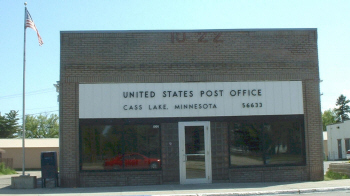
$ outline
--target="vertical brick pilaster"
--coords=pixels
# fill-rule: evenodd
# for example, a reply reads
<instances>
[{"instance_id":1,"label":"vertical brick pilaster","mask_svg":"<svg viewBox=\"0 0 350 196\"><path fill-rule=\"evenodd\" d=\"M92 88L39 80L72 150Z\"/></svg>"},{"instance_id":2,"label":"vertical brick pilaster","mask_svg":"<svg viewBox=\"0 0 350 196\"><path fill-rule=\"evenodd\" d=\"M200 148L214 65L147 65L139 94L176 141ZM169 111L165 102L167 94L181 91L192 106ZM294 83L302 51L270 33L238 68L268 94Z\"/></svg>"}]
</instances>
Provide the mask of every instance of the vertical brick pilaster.
<instances>
[{"instance_id":1,"label":"vertical brick pilaster","mask_svg":"<svg viewBox=\"0 0 350 196\"><path fill-rule=\"evenodd\" d=\"M319 80L320 79L316 78L315 79L303 81L304 85L304 97L305 119L306 121L305 126L306 132L305 130L306 137L305 135L306 140L305 142L306 146L307 160L308 169L310 173L309 179L313 181L318 180L323 180L323 174L324 170L323 163L323 141L322 130L321 114L320 101Z\"/></svg>"},{"instance_id":2,"label":"vertical brick pilaster","mask_svg":"<svg viewBox=\"0 0 350 196\"><path fill-rule=\"evenodd\" d=\"M228 141L228 131L227 129L228 127L226 122L212 122L211 125L211 141L212 163L212 176L213 182L225 182L229 180L229 162Z\"/></svg>"},{"instance_id":3,"label":"vertical brick pilaster","mask_svg":"<svg viewBox=\"0 0 350 196\"><path fill-rule=\"evenodd\" d=\"M164 183L179 183L180 179L179 172L179 150L178 129L178 124L176 123L163 123L165 124L161 124L161 134L162 142L161 140L162 160L163 182Z\"/></svg>"},{"instance_id":4,"label":"vertical brick pilaster","mask_svg":"<svg viewBox=\"0 0 350 196\"><path fill-rule=\"evenodd\" d=\"M78 170L79 172L79 146L78 107L77 103L78 96L77 83L61 83L60 102L60 175L61 185L64 187L78 187L79 185Z\"/></svg>"}]
</instances>

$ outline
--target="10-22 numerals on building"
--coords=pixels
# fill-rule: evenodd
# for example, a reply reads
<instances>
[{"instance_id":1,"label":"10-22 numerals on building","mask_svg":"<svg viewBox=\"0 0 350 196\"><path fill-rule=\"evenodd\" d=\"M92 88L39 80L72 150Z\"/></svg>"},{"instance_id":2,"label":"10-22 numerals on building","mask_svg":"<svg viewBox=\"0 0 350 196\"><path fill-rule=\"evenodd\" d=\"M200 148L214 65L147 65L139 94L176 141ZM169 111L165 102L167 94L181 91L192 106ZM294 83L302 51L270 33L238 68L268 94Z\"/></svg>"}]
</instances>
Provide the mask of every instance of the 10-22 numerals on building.
<instances>
[{"instance_id":1,"label":"10-22 numerals on building","mask_svg":"<svg viewBox=\"0 0 350 196\"><path fill-rule=\"evenodd\" d=\"M197 33L197 39L198 43L206 43L211 42L218 43L222 43L225 41L221 39L222 34L221 32L217 33L209 33L203 32L201 33ZM187 38L186 33L171 33L171 42L174 43L183 43L187 41L188 41Z\"/></svg>"}]
</instances>

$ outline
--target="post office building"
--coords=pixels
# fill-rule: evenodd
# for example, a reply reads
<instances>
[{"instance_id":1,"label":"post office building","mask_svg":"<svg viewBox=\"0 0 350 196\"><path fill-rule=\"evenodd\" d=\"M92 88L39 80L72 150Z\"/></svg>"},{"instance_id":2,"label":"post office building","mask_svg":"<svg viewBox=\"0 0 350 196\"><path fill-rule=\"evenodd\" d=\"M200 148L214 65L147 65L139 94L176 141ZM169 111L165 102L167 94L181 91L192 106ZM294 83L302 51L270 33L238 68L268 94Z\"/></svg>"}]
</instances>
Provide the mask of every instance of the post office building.
<instances>
[{"instance_id":1,"label":"post office building","mask_svg":"<svg viewBox=\"0 0 350 196\"><path fill-rule=\"evenodd\" d=\"M317 29L247 29L243 30L135 31L61 31L60 69L60 186L69 187L113 186L172 184L211 183L226 182L230 183L247 182L296 181L308 181L323 180L322 128L321 122L317 41Z\"/></svg>"}]
</instances>

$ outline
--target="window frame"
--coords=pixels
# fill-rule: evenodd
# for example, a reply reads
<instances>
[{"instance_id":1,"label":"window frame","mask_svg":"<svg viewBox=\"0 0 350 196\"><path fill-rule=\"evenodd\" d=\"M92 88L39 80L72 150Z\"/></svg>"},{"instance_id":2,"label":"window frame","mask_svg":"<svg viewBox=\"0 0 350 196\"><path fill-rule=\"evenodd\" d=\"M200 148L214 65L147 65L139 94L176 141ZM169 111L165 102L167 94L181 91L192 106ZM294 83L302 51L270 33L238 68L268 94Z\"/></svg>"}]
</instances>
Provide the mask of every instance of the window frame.
<instances>
[{"instance_id":1,"label":"window frame","mask_svg":"<svg viewBox=\"0 0 350 196\"><path fill-rule=\"evenodd\" d=\"M159 122L156 122L148 120L130 121L123 119L79 119L79 171L82 172L122 172L143 171L158 171L162 170L162 164L161 139L161 126ZM154 125L158 125L158 144L159 144L158 148L160 163L160 167L156 169L126 169L124 168L119 170L113 169L109 170L105 169L84 170L83 167L83 135L82 126L87 126L85 125L98 126L118 126L125 127L123 126L146 125L152 126ZM122 147L123 151L122 155L128 154L130 153L125 152L125 143L123 139ZM122 136L124 139L125 132L124 128L123 127Z\"/></svg>"},{"instance_id":2,"label":"window frame","mask_svg":"<svg viewBox=\"0 0 350 196\"><path fill-rule=\"evenodd\" d=\"M260 168L275 167L298 166L306 166L306 155L305 132L305 122L304 115L275 115L273 116L249 116L245 118L233 118L227 121L228 141L228 149L229 155L228 159L229 163L229 168ZM264 128L263 130L264 125L270 123L279 122L281 121L294 122L298 122L301 129L300 131L301 141L301 157L302 161L297 163L272 164L266 164L266 156L269 156L264 146L265 140L265 136L266 134ZM231 165L231 146L230 142L233 136L230 133L230 124L235 122L240 123L262 123L262 131L260 134L262 140L260 145L262 145L262 157L263 165Z\"/></svg>"},{"instance_id":3,"label":"window frame","mask_svg":"<svg viewBox=\"0 0 350 196\"><path fill-rule=\"evenodd\" d=\"M227 123L227 137L228 141L226 145L228 152L228 164L229 168L257 168L272 167L295 166L306 166L306 143L305 145L306 137L305 118L303 114L299 115L279 115L257 116L229 116L221 117L223 116L211 117L197 117L163 118L146 118L124 119L79 119L79 172L118 172L141 171L139 170L82 170L82 163L83 159L82 148L82 135L81 125L148 125L159 125L159 151L160 155L161 165L160 169L153 169L156 170L162 170L162 130L161 123L177 123L181 121L199 121L222 122ZM230 147L231 135L229 132L229 124L234 121L239 122L260 122L264 125L264 122L268 122L281 121L279 120L297 121L300 123L301 131L301 152L302 162L294 164L278 164L256 165L245 165L235 166L231 165L231 154ZM146 171L154 171L148 169Z\"/></svg>"},{"instance_id":4,"label":"window frame","mask_svg":"<svg viewBox=\"0 0 350 196\"><path fill-rule=\"evenodd\" d=\"M346 151L350 150L350 138L344 138L345 142L345 151L348 152Z\"/></svg>"}]
</instances>

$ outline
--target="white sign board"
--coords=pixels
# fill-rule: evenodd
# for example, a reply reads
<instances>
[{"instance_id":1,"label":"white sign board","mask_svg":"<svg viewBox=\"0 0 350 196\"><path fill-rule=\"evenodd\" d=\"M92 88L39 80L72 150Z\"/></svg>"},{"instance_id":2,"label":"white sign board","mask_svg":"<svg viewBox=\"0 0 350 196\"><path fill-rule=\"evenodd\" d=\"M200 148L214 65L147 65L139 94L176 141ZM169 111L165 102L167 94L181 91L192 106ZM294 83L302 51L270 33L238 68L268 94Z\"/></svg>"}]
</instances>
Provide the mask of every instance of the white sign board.
<instances>
[{"instance_id":1,"label":"white sign board","mask_svg":"<svg viewBox=\"0 0 350 196\"><path fill-rule=\"evenodd\" d=\"M302 85L302 81L276 81L272 82L217 82L195 83L123 83L101 84L79 84L79 118L150 118L173 117L203 117L226 116L278 115L303 114L303 106Z\"/></svg>"}]
</instances>

